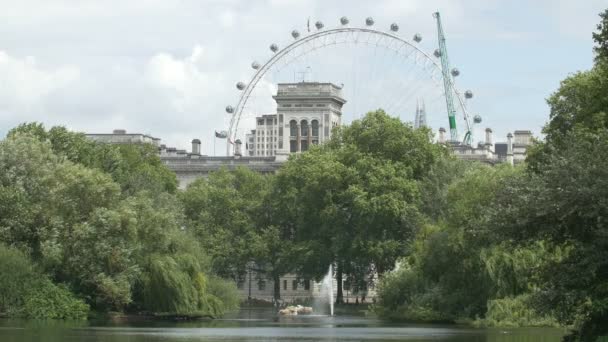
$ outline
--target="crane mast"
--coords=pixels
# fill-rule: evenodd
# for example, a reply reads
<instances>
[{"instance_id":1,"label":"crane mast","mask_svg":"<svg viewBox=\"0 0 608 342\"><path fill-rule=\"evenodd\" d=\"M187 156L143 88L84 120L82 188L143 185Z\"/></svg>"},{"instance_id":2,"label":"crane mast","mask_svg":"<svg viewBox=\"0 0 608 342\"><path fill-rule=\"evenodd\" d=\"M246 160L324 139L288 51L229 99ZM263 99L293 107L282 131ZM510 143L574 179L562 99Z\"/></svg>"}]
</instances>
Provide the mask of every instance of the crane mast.
<instances>
[{"instance_id":1,"label":"crane mast","mask_svg":"<svg viewBox=\"0 0 608 342\"><path fill-rule=\"evenodd\" d=\"M449 122L451 141L455 142L458 141L458 135L455 116L456 112L453 100L452 80L450 72L450 68L446 44L446 40L441 23L440 13L436 11L433 15L436 19L437 25L439 48L436 52L439 56L441 61L443 81Z\"/></svg>"}]
</instances>

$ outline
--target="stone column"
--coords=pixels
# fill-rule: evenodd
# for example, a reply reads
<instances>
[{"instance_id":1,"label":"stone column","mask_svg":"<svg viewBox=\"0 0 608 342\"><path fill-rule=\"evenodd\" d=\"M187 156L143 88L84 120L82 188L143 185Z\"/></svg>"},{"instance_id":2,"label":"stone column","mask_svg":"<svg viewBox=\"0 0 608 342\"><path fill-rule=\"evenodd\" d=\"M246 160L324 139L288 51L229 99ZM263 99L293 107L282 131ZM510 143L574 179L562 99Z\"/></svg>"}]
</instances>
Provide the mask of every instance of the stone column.
<instances>
[{"instance_id":1,"label":"stone column","mask_svg":"<svg viewBox=\"0 0 608 342\"><path fill-rule=\"evenodd\" d=\"M235 142L235 150L234 155L236 160L242 156L242 143L240 139L237 139Z\"/></svg>"},{"instance_id":2,"label":"stone column","mask_svg":"<svg viewBox=\"0 0 608 342\"><path fill-rule=\"evenodd\" d=\"M489 158L491 158L493 153L492 144L492 133L493 133L491 128L486 128L485 133L486 133L485 142L485 146L486 156Z\"/></svg>"},{"instance_id":3,"label":"stone column","mask_svg":"<svg viewBox=\"0 0 608 342\"><path fill-rule=\"evenodd\" d=\"M296 128L297 126L296 145L296 152L301 152L301 128L299 123L297 123Z\"/></svg>"},{"instance_id":4,"label":"stone column","mask_svg":"<svg viewBox=\"0 0 608 342\"><path fill-rule=\"evenodd\" d=\"M308 149L310 149L312 145L312 119L311 121L307 126L308 128L307 135Z\"/></svg>"}]
</instances>

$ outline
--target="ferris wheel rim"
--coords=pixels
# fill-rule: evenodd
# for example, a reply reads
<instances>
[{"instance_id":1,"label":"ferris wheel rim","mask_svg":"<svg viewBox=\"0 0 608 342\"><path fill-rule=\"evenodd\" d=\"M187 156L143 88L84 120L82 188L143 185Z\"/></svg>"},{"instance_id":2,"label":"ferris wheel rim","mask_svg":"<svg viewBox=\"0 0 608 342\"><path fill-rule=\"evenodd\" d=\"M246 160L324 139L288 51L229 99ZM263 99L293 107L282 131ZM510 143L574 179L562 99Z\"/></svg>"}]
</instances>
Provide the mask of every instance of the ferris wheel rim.
<instances>
[{"instance_id":1,"label":"ferris wheel rim","mask_svg":"<svg viewBox=\"0 0 608 342\"><path fill-rule=\"evenodd\" d=\"M262 65L255 68L256 71L241 91L239 99L230 119L230 124L228 132L228 138L231 143L236 141L239 123L246 104L254 89L257 87L258 83L271 68L275 64L290 52L308 42L313 41L322 37L344 33L366 33L383 36L397 41L412 48L428 61L442 74L441 65L428 53L420 48L415 44L398 36L398 35L368 27L339 27L330 29L320 29L316 32L310 34L303 37L297 37L293 42L281 49L277 49L269 59ZM449 83L451 91L458 101L459 106L464 116L464 120L466 125L466 134L470 133L472 129L468 112L466 108L466 104L460 93L456 88L454 80L450 76ZM227 155L230 155L230 144L227 144ZM270 45L276 48L276 44ZM327 47L327 45L320 47Z\"/></svg>"}]
</instances>

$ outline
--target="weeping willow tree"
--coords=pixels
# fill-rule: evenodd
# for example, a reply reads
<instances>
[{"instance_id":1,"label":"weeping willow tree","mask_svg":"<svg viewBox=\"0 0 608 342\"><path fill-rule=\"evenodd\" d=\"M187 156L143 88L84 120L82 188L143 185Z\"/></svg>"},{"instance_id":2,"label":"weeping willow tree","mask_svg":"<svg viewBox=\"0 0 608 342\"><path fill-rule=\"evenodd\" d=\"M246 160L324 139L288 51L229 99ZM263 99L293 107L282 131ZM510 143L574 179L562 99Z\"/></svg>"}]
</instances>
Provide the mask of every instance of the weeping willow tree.
<instances>
[{"instance_id":1,"label":"weeping willow tree","mask_svg":"<svg viewBox=\"0 0 608 342\"><path fill-rule=\"evenodd\" d=\"M183 315L196 316L219 317L228 309L232 309L231 304L225 305L222 300L208 290L208 277L204 274L198 261L190 255L184 255L170 256L151 256L147 276L144 281L144 305L146 309L154 312L171 315Z\"/></svg>"},{"instance_id":2,"label":"weeping willow tree","mask_svg":"<svg viewBox=\"0 0 608 342\"><path fill-rule=\"evenodd\" d=\"M530 246L512 247L506 244L501 244L482 250L480 256L488 276L492 281L494 294L487 304L487 311L484 319L476 321L478 324L488 326L559 326L558 320L549 312L540 312L535 309L535 303L538 299L537 296L541 289L543 282L541 270L549 264L559 262L567 256L569 248L562 246L554 246L546 241L534 241Z\"/></svg>"}]
</instances>

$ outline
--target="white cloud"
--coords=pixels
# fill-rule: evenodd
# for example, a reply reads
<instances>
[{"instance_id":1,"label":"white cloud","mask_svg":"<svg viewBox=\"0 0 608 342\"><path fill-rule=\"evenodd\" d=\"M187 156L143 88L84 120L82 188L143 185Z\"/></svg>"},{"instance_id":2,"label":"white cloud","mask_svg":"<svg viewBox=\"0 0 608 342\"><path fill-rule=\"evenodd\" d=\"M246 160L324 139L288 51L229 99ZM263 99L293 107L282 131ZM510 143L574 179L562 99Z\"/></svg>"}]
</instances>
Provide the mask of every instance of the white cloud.
<instances>
[{"instance_id":1,"label":"white cloud","mask_svg":"<svg viewBox=\"0 0 608 342\"><path fill-rule=\"evenodd\" d=\"M16 58L3 51L0 51L0 73L2 80L0 83L0 110L3 114L3 119L21 117L46 112L45 104L54 93L78 81L80 77L80 72L77 66L63 66L55 68L44 68L38 64L34 57Z\"/></svg>"}]
</instances>

